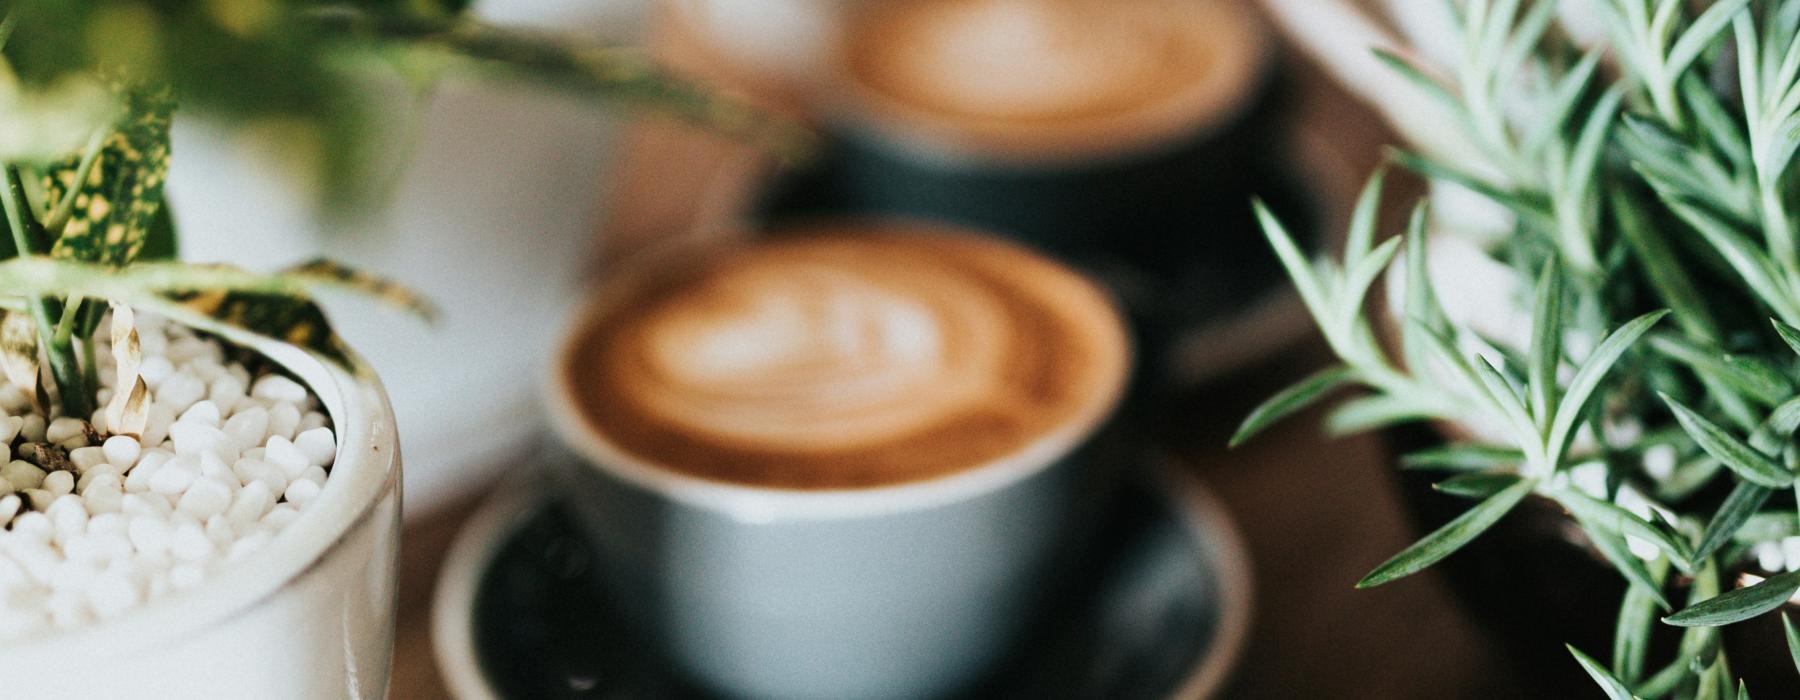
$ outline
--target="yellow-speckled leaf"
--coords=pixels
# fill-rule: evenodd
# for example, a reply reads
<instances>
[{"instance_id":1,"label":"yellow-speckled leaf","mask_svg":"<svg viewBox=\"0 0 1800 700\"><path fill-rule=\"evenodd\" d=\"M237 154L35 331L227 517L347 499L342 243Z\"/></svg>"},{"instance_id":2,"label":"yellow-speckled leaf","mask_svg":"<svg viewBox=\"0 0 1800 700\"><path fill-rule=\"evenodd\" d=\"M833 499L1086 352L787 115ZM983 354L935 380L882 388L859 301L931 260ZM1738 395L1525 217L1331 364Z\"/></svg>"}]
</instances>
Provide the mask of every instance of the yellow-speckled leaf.
<instances>
[{"instance_id":1,"label":"yellow-speckled leaf","mask_svg":"<svg viewBox=\"0 0 1800 700\"><path fill-rule=\"evenodd\" d=\"M34 321L28 312L8 312L0 320L0 367L8 381L21 389L35 402L38 393L39 359L38 337Z\"/></svg>"},{"instance_id":2,"label":"yellow-speckled leaf","mask_svg":"<svg viewBox=\"0 0 1800 700\"><path fill-rule=\"evenodd\" d=\"M130 263L141 253L163 207L163 189L169 167L170 147L170 120L175 101L166 89L150 91L126 91L127 119L104 139L96 161L83 173L81 156L71 157L47 169L43 184L47 201L60 212L67 202L67 217L50 253L56 257L116 265Z\"/></svg>"}]
</instances>

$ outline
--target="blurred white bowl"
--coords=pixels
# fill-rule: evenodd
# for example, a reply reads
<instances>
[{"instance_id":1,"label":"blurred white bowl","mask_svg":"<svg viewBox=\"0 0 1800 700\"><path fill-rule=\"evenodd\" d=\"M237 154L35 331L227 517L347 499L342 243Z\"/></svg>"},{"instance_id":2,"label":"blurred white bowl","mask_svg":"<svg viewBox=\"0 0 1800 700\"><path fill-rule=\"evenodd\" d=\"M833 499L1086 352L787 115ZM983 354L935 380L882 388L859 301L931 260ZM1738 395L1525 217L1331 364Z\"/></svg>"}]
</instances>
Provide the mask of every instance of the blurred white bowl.
<instances>
[{"instance_id":1,"label":"blurred white bowl","mask_svg":"<svg viewBox=\"0 0 1800 700\"><path fill-rule=\"evenodd\" d=\"M445 312L435 329L361 299L329 298L326 304L341 333L383 375L394 405L407 459L405 508L409 517L427 512L484 483L540 425L534 369L548 351L596 251L604 181L613 164L619 119L603 105L541 89L461 77L447 81L419 107L398 83L370 86L392 107L375 127L385 134L417 133L384 140L377 161L390 162L398 180L376 210L355 218L321 216L313 188L284 163L279 143L205 121L181 120L176 124L170 198L181 228L183 258L198 261L226 261L269 270L322 255L404 281L430 296ZM642 30L641 0L489 0L477 3L475 13L498 22L585 33L614 44L634 40Z\"/></svg>"}]
</instances>

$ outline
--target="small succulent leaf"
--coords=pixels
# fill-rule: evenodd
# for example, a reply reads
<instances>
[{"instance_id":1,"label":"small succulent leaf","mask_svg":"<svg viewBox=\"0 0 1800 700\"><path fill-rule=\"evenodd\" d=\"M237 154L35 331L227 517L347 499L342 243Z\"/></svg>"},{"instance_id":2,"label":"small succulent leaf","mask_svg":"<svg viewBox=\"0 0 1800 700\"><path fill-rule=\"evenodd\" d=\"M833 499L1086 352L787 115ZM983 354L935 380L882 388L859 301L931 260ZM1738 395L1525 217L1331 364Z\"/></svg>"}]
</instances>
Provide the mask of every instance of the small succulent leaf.
<instances>
[{"instance_id":1,"label":"small succulent leaf","mask_svg":"<svg viewBox=\"0 0 1800 700\"><path fill-rule=\"evenodd\" d=\"M1302 300L1319 325L1329 327L1333 318L1324 287L1316 276L1314 268L1287 230L1262 201L1257 199L1253 204L1262 231L1290 278Z\"/></svg>"},{"instance_id":2,"label":"small succulent leaf","mask_svg":"<svg viewBox=\"0 0 1800 700\"><path fill-rule=\"evenodd\" d=\"M1748 6L1750 0L1724 0L1713 5L1696 17L1670 49L1665 65L1669 75L1682 75L1731 23L1734 18Z\"/></svg>"},{"instance_id":3,"label":"small succulent leaf","mask_svg":"<svg viewBox=\"0 0 1800 700\"><path fill-rule=\"evenodd\" d=\"M1470 363L1477 377L1502 414L1512 426L1521 445L1542 445L1542 436L1525 403L1513 386L1486 356L1480 356Z\"/></svg>"},{"instance_id":4,"label":"small succulent leaf","mask_svg":"<svg viewBox=\"0 0 1800 700\"><path fill-rule=\"evenodd\" d=\"M1406 235L1404 309L1407 318L1421 319L1427 328L1434 328L1442 316L1428 272L1426 246L1428 211L1427 204L1421 203L1412 210ZM1417 373L1427 372L1430 341L1412 324L1403 324L1402 333L1403 352L1408 368Z\"/></svg>"},{"instance_id":5,"label":"small succulent leaf","mask_svg":"<svg viewBox=\"0 0 1800 700\"><path fill-rule=\"evenodd\" d=\"M1618 231L1643 271L1643 275L1664 304L1669 304L1678 325L1688 336L1709 344L1719 338L1719 332L1710 307L1670 248L1667 239L1646 220L1640 205L1618 188L1611 191L1611 209L1618 224Z\"/></svg>"},{"instance_id":6,"label":"small succulent leaf","mask_svg":"<svg viewBox=\"0 0 1800 700\"><path fill-rule=\"evenodd\" d=\"M1664 394L1662 398L1675 414L1678 422L1703 450L1746 480L1770 488L1784 488L1794 483L1794 474L1781 465L1751 447L1686 406Z\"/></svg>"},{"instance_id":7,"label":"small succulent leaf","mask_svg":"<svg viewBox=\"0 0 1800 700\"><path fill-rule=\"evenodd\" d=\"M1633 344L1669 312L1662 310L1640 316L1619 327L1598 344L1581 365L1565 390L1556 410L1546 442L1546 455L1553 463L1559 460L1573 438L1578 422L1586 411L1589 401L1616 363Z\"/></svg>"},{"instance_id":8,"label":"small succulent leaf","mask_svg":"<svg viewBox=\"0 0 1800 700\"><path fill-rule=\"evenodd\" d=\"M172 95L165 90L153 92L127 90L127 121L105 138L97 162L83 172L79 155L51 167L44 178L44 191L49 202L68 202L67 214L51 253L55 257L118 265L132 262L145 246L164 201L162 193L169 166L171 117L174 105Z\"/></svg>"},{"instance_id":9,"label":"small succulent leaf","mask_svg":"<svg viewBox=\"0 0 1800 700\"><path fill-rule=\"evenodd\" d=\"M1750 161L1749 146L1740 130L1737 116L1728 112L1718 96L1705 86L1704 81L1689 80L1681 82L1681 92L1685 102L1702 125L1702 129L1726 156L1735 169L1747 170Z\"/></svg>"},{"instance_id":10,"label":"small succulent leaf","mask_svg":"<svg viewBox=\"0 0 1800 700\"><path fill-rule=\"evenodd\" d=\"M1356 584L1356 588L1372 588L1414 574L1447 557L1490 528L1529 495L1537 482L1533 478L1519 482L1477 505L1380 565Z\"/></svg>"},{"instance_id":11,"label":"small succulent leaf","mask_svg":"<svg viewBox=\"0 0 1800 700\"><path fill-rule=\"evenodd\" d=\"M1737 700L1750 700L1751 696L1748 692L1747 687L1744 681L1740 679L1738 683L1738 687Z\"/></svg>"},{"instance_id":12,"label":"small succulent leaf","mask_svg":"<svg viewBox=\"0 0 1800 700\"><path fill-rule=\"evenodd\" d=\"M1457 475L1446 480L1433 484L1433 489L1443 494L1474 499L1486 499L1515 484L1522 478L1517 475L1506 473L1470 473Z\"/></svg>"},{"instance_id":13,"label":"small succulent leaf","mask_svg":"<svg viewBox=\"0 0 1800 700\"><path fill-rule=\"evenodd\" d=\"M1615 677L1601 664L1571 645L1566 647L1581 666L1606 694L1610 700L1633 700L1634 696L1629 689L1619 679Z\"/></svg>"},{"instance_id":14,"label":"small succulent leaf","mask_svg":"<svg viewBox=\"0 0 1800 700\"><path fill-rule=\"evenodd\" d=\"M110 305L112 311L110 348L115 364L116 377L113 396L104 409L108 430L116 434L141 435L147 425L149 404L147 384L139 371L142 361L142 352L132 309L127 305L115 302Z\"/></svg>"},{"instance_id":15,"label":"small succulent leaf","mask_svg":"<svg viewBox=\"0 0 1800 700\"><path fill-rule=\"evenodd\" d=\"M1800 354L1800 329L1778 318L1770 319L1778 334L1787 346L1797 354Z\"/></svg>"},{"instance_id":16,"label":"small succulent leaf","mask_svg":"<svg viewBox=\"0 0 1800 700\"><path fill-rule=\"evenodd\" d=\"M1509 209L1527 220L1543 223L1549 222L1547 204L1540 199L1514 192L1479 177L1419 155L1404 151L1396 151L1393 156L1394 161L1423 177L1445 181L1467 189Z\"/></svg>"},{"instance_id":17,"label":"small succulent leaf","mask_svg":"<svg viewBox=\"0 0 1800 700\"><path fill-rule=\"evenodd\" d=\"M1557 370L1561 357L1563 275L1556 260L1553 256L1542 268L1533 307L1532 336L1528 381L1531 412L1540 435L1547 435L1557 396Z\"/></svg>"},{"instance_id":18,"label":"small succulent leaf","mask_svg":"<svg viewBox=\"0 0 1800 700\"><path fill-rule=\"evenodd\" d=\"M1554 90L1549 96L1548 104L1542 116L1535 119L1523 142L1523 150L1528 153L1536 151L1551 141L1560 133L1577 104L1586 93L1588 84L1603 53L1597 50L1589 50L1573 69L1561 76Z\"/></svg>"},{"instance_id":19,"label":"small succulent leaf","mask_svg":"<svg viewBox=\"0 0 1800 700\"><path fill-rule=\"evenodd\" d=\"M1410 453L1402 458L1402 468L1409 470L1474 471L1503 467L1516 467L1524 463L1525 455L1516 448L1466 444L1450 444Z\"/></svg>"},{"instance_id":20,"label":"small succulent leaf","mask_svg":"<svg viewBox=\"0 0 1800 700\"><path fill-rule=\"evenodd\" d=\"M1700 543L1694 551L1694 557L1699 560L1710 556L1733 538L1741 527L1764 505L1773 494L1773 490L1751 482L1739 482L1719 508L1705 529Z\"/></svg>"},{"instance_id":21,"label":"small succulent leaf","mask_svg":"<svg viewBox=\"0 0 1800 700\"><path fill-rule=\"evenodd\" d=\"M1386 395L1376 395L1356 398L1345 402L1335 408L1326 418L1326 431L1333 436L1343 436L1415 421L1444 417L1434 409L1401 397Z\"/></svg>"},{"instance_id":22,"label":"small succulent leaf","mask_svg":"<svg viewBox=\"0 0 1800 700\"><path fill-rule=\"evenodd\" d=\"M1792 322L1800 321L1800 312L1789 299L1775 263L1754 243L1741 233L1709 212L1665 191L1659 190L1666 204L1706 240L1710 247L1722 256L1750 290L1779 314L1785 320Z\"/></svg>"},{"instance_id":23,"label":"small succulent leaf","mask_svg":"<svg viewBox=\"0 0 1800 700\"><path fill-rule=\"evenodd\" d=\"M1694 556L1687 546L1675 535L1615 504L1597 499L1572 489L1562 489L1553 493L1553 498L1579 519L1601 529L1617 534L1634 536L1651 543L1661 550L1683 569L1691 569Z\"/></svg>"},{"instance_id":24,"label":"small succulent leaf","mask_svg":"<svg viewBox=\"0 0 1800 700\"><path fill-rule=\"evenodd\" d=\"M1253 410L1230 439L1229 446L1235 448L1273 424L1317 402L1335 390L1353 381L1355 374L1350 368L1340 366L1323 370L1281 391Z\"/></svg>"},{"instance_id":25,"label":"small succulent leaf","mask_svg":"<svg viewBox=\"0 0 1800 700\"><path fill-rule=\"evenodd\" d=\"M1386 173L1386 168L1378 168L1369 178L1359 196L1353 211L1345 247L1345 259L1347 267L1355 267L1357 263L1369 253L1372 247Z\"/></svg>"},{"instance_id":26,"label":"small succulent leaf","mask_svg":"<svg viewBox=\"0 0 1800 700\"><path fill-rule=\"evenodd\" d=\"M1350 329L1362 316L1362 307L1368 291L1375 281L1394 259L1402 242L1401 237L1393 237L1359 259L1346 270L1341 290L1337 297L1338 327L1340 333L1348 333Z\"/></svg>"},{"instance_id":27,"label":"small succulent leaf","mask_svg":"<svg viewBox=\"0 0 1800 700\"><path fill-rule=\"evenodd\" d=\"M10 311L0 318L0 369L8 381L34 400L38 393L38 381L40 370L39 338L34 320L28 312Z\"/></svg>"},{"instance_id":28,"label":"small succulent leaf","mask_svg":"<svg viewBox=\"0 0 1800 700\"><path fill-rule=\"evenodd\" d=\"M1437 101L1460 113L1462 108L1461 102L1454 97L1443 85L1423 72L1406 59L1390 51L1377 48L1374 52L1377 59L1428 95Z\"/></svg>"},{"instance_id":29,"label":"small succulent leaf","mask_svg":"<svg viewBox=\"0 0 1800 700\"><path fill-rule=\"evenodd\" d=\"M1646 572L1646 581L1629 586L1621 603L1615 631L1612 664L1614 675L1627 684L1633 684L1643 677L1659 607L1666 611L1670 607L1659 591L1668 571L1666 560L1659 558L1650 564Z\"/></svg>"},{"instance_id":30,"label":"small succulent leaf","mask_svg":"<svg viewBox=\"0 0 1800 700\"><path fill-rule=\"evenodd\" d=\"M1791 659L1795 666L1797 671L1800 671L1800 631L1785 612L1782 617L1785 638Z\"/></svg>"},{"instance_id":31,"label":"small succulent leaf","mask_svg":"<svg viewBox=\"0 0 1800 700\"><path fill-rule=\"evenodd\" d=\"M1766 407L1773 407L1794 396L1794 386L1780 371L1758 359L1731 355L1715 349L1701 347L1681 337L1668 334L1657 334L1647 338L1648 345L1660 354L1690 367L1698 374L1706 375L1722 383L1735 392L1753 400Z\"/></svg>"},{"instance_id":32,"label":"small succulent leaf","mask_svg":"<svg viewBox=\"0 0 1800 700\"><path fill-rule=\"evenodd\" d=\"M1800 572L1786 572L1768 578L1754 585L1736 589L1691 605L1663 619L1665 623L1682 627L1720 627L1752 618L1776 609L1788 601L1796 592L1800 592Z\"/></svg>"},{"instance_id":33,"label":"small succulent leaf","mask_svg":"<svg viewBox=\"0 0 1800 700\"><path fill-rule=\"evenodd\" d=\"M1672 606L1664 594L1657 578L1653 576L1647 564L1632 553L1624 537L1608 530L1591 525L1583 520L1577 519L1577 523L1582 526L1595 548L1629 584L1628 590L1637 592L1650 597L1662 612L1672 611ZM1660 558L1656 561L1667 563L1667 558Z\"/></svg>"}]
</instances>

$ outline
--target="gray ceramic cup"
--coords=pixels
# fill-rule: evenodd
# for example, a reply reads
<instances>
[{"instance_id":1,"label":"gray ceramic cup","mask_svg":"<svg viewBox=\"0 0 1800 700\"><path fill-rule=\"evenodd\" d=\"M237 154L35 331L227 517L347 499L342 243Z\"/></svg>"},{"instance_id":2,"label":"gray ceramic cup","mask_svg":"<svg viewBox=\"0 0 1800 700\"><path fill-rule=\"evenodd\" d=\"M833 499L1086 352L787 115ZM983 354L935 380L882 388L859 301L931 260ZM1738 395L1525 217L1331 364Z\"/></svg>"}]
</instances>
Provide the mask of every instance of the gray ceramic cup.
<instances>
[{"instance_id":1,"label":"gray ceramic cup","mask_svg":"<svg viewBox=\"0 0 1800 700\"><path fill-rule=\"evenodd\" d=\"M599 580L646 641L657 645L697 683L713 693L744 698L934 698L967 690L1000 662L1074 560L1079 558L1081 535L1107 490L1106 461L1094 444L1125 385L1123 373L1090 419L1049 433L1012 455L934 480L855 490L797 491L718 482L687 476L626 454L587 425L576 403L574 381L559 360L547 386L551 422L562 443L582 457L554 471L561 495L598 556ZM560 351L565 357L579 333L571 333Z\"/></svg>"}]
</instances>

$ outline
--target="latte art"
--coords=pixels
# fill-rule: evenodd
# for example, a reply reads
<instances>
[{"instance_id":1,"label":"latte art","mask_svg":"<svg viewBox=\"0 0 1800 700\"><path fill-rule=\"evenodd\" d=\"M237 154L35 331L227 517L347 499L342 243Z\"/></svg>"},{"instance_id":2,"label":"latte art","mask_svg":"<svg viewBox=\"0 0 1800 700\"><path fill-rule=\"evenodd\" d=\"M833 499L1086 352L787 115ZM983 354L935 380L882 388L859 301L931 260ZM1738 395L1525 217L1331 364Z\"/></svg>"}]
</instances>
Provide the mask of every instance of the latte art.
<instances>
[{"instance_id":1,"label":"latte art","mask_svg":"<svg viewBox=\"0 0 1800 700\"><path fill-rule=\"evenodd\" d=\"M854 488L946 475L1003 457L1070 426L1089 427L1115 399L1127 365L1126 340L1108 300L1084 279L1021 248L968 236L866 226L850 235L816 231L704 258L614 290L606 307L579 337L565 367L591 426L622 451L661 467L711 479L792 488Z\"/></svg>"},{"instance_id":2,"label":"latte art","mask_svg":"<svg viewBox=\"0 0 1800 700\"><path fill-rule=\"evenodd\" d=\"M994 149L1091 148L1096 137L1135 139L1201 129L1225 120L1252 93L1266 50L1259 27L1238 0L883 0L859 4L847 22L841 68L866 108L899 125L909 140L953 140L956 144Z\"/></svg>"},{"instance_id":3,"label":"latte art","mask_svg":"<svg viewBox=\"0 0 1800 700\"><path fill-rule=\"evenodd\" d=\"M972 406L990 392L1006 345L1004 312L999 301L962 276L929 269L896 276L877 270L851 270L824 260L804 261L779 269L754 267L727 271L676 303L667 304L644 318L643 373L633 378L647 407L668 421L744 443L795 451L837 450L912 431Z\"/></svg>"}]
</instances>

